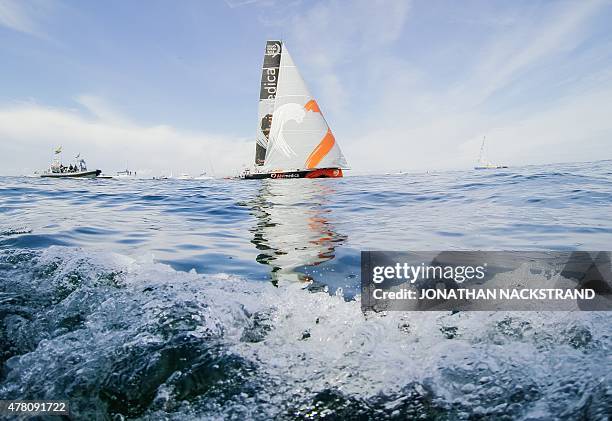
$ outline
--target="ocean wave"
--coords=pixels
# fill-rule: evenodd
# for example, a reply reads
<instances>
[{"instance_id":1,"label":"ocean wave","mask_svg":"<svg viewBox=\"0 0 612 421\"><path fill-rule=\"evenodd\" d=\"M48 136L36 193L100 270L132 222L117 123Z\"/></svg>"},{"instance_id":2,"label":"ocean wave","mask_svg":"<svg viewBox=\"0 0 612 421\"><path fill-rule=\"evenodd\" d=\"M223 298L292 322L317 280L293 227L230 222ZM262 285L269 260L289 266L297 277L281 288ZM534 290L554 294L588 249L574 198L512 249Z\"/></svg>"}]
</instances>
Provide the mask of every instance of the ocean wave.
<instances>
[{"instance_id":1,"label":"ocean wave","mask_svg":"<svg viewBox=\"0 0 612 421\"><path fill-rule=\"evenodd\" d=\"M41 250L15 249L0 250L0 313L1 372L0 399L69 399L74 418L124 417L137 419L268 418L408 418L467 419L474 416L515 419L536 418L574 418L605 419L612 407L612 388L608 361L612 337L607 313L544 313L418 312L362 313L358 299L347 300L342 291L315 293L308 283L282 282L277 287L228 274L207 275L177 271L146 256L136 258L105 252L54 246Z\"/></svg>"},{"instance_id":2,"label":"ocean wave","mask_svg":"<svg viewBox=\"0 0 612 421\"><path fill-rule=\"evenodd\" d=\"M32 232L32 229L24 226L18 227L12 227L8 226L10 227L0 227L0 237L5 237L24 234L28 234Z\"/></svg>"}]
</instances>

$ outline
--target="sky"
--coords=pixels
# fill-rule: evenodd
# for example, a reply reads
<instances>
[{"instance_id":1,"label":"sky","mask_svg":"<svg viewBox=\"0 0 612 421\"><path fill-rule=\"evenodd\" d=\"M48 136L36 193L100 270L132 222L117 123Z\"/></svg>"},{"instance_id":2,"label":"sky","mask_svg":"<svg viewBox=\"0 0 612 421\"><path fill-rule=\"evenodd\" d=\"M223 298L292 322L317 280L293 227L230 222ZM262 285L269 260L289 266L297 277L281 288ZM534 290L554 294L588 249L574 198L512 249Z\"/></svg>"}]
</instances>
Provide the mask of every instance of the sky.
<instances>
[{"instance_id":1,"label":"sky","mask_svg":"<svg viewBox=\"0 0 612 421\"><path fill-rule=\"evenodd\" d=\"M209 172L218 175L235 174L253 162L260 74L266 38L284 40L342 149L354 174L472 168L477 160L482 137L487 136L487 156L492 161L513 166L544 163L612 159L612 0L550 1L407 1L391 0L315 1L281 0L138 1L0 0L0 175L26 174L49 167L55 146L63 146L65 161L79 153L94 167L109 173L128 168L150 175Z\"/></svg>"}]
</instances>

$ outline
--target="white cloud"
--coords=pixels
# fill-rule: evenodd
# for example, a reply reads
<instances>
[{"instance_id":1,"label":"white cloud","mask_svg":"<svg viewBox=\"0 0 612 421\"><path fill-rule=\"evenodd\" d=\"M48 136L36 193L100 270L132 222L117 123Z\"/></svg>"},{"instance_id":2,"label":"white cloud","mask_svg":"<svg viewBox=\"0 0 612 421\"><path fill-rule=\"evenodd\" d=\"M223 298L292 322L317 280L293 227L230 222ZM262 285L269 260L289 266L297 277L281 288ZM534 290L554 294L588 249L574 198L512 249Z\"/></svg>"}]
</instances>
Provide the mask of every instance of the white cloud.
<instances>
[{"instance_id":1,"label":"white cloud","mask_svg":"<svg viewBox=\"0 0 612 421\"><path fill-rule=\"evenodd\" d=\"M75 98L75 101L84 107L89 112L101 122L112 123L125 126L130 124L128 120L117 112L113 108L107 101L100 97L92 95L80 95Z\"/></svg>"},{"instance_id":2,"label":"white cloud","mask_svg":"<svg viewBox=\"0 0 612 421\"><path fill-rule=\"evenodd\" d=\"M563 3L557 10L544 11L547 17L538 19L526 16L513 28L503 28L500 36L494 36L480 61L476 65L472 72L472 78L467 81L462 81L456 88L455 94L464 96L469 94L473 101L473 105L477 105L494 93L505 87L535 64L556 54L570 51L582 42L586 33L585 23L606 3L601 0L588 1Z\"/></svg>"},{"instance_id":3,"label":"white cloud","mask_svg":"<svg viewBox=\"0 0 612 421\"><path fill-rule=\"evenodd\" d=\"M331 66L347 60L352 60L361 54L367 54L397 40L400 36L408 15L410 2L403 0L356 0L349 3L339 1L320 2L304 13L297 14L293 17L291 25L292 39L297 42L302 53L306 57L312 57L321 64Z\"/></svg>"},{"instance_id":4,"label":"white cloud","mask_svg":"<svg viewBox=\"0 0 612 421\"><path fill-rule=\"evenodd\" d=\"M46 168L51 160L53 148L62 144L66 158L80 153L87 159L89 166L99 168L108 173L123 169L128 161L131 169L147 174L175 173L184 172L197 174L204 169L210 173L213 168L217 175L235 174L245 164L252 160L254 145L250 140L214 134L183 131L167 125L143 126L132 122L113 111L99 97L81 96L81 101L93 107L97 114L89 118L74 110L51 108L31 103L7 105L0 108L0 156L12 158L3 160L3 174L22 174ZM105 104L101 114L99 104Z\"/></svg>"},{"instance_id":5,"label":"white cloud","mask_svg":"<svg viewBox=\"0 0 612 421\"><path fill-rule=\"evenodd\" d=\"M0 0L0 25L16 31L41 38L48 38L40 24L49 17L53 9L53 3L50 1L32 0L28 1L10 0Z\"/></svg>"},{"instance_id":6,"label":"white cloud","mask_svg":"<svg viewBox=\"0 0 612 421\"><path fill-rule=\"evenodd\" d=\"M268 1L255 2L264 9L270 25L278 25L306 78L352 167L357 171L420 170L472 167L483 135L487 134L490 159L514 165L540 162L611 157L612 121L604 114L612 100L612 71L608 60L611 49L609 42L590 39L592 18L611 4L601 1L542 3L513 9L509 17L499 17L497 7L477 7L475 22L486 22L487 28L478 27L466 36L440 27L440 37L402 45L413 18L410 1L355 1L350 3L339 1L293 4L281 2L274 8L267 8ZM83 95L76 98L82 112L25 104L0 107L0 152L17 157L9 162L10 171L21 172L23 167L38 168L47 164L52 147L62 142L66 150L87 153L91 164L110 170L120 169L128 158L132 168L197 172L212 159L218 172L231 173L253 159L252 142L228 136L190 132L167 126L143 126L131 121L97 96ZM530 93L521 100L495 102L499 97L508 98L517 84L524 92L534 86L532 76L542 77L549 70L553 81L545 101ZM437 8L431 23L446 25L455 13ZM581 70L560 76L556 73L558 63ZM237 7L250 1L236 0L229 3ZM459 58L453 47L467 54ZM281 8L283 20L274 18ZM19 3L0 0L0 5ZM472 24L463 21L462 30ZM550 92L564 84L558 92Z\"/></svg>"},{"instance_id":7,"label":"white cloud","mask_svg":"<svg viewBox=\"0 0 612 421\"><path fill-rule=\"evenodd\" d=\"M403 0L356 0L349 3L341 1L318 2L304 13L294 13L289 25L290 48L299 51L300 65L308 74L307 79L316 81L316 91L320 93L325 100L324 112L341 113L346 112L352 98L351 90L342 79L343 71L340 67L353 65L361 67L364 60L370 60L381 55L381 50L399 38L407 18L411 2Z\"/></svg>"},{"instance_id":8,"label":"white cloud","mask_svg":"<svg viewBox=\"0 0 612 421\"><path fill-rule=\"evenodd\" d=\"M274 1L272 0L225 0L226 5L232 9L248 5L256 4L265 5L270 5L274 3Z\"/></svg>"},{"instance_id":9,"label":"white cloud","mask_svg":"<svg viewBox=\"0 0 612 421\"><path fill-rule=\"evenodd\" d=\"M345 148L350 164L358 170L374 171L391 170L408 170L417 171L470 168L475 164L483 134L487 136L487 155L494 162L512 165L522 165L539 163L605 159L612 159L612 121L609 116L609 106L612 102L612 84L604 90L587 92L569 97L526 117L504 116L493 119L473 111L455 112L437 116L420 124L399 124L381 129L372 129L359 136L351 137L350 146Z\"/></svg>"},{"instance_id":10,"label":"white cloud","mask_svg":"<svg viewBox=\"0 0 612 421\"><path fill-rule=\"evenodd\" d=\"M295 17L293 38L314 74L308 74L306 80L314 80L324 97L320 102L324 110L331 108L338 124L332 127L351 165L356 171L427 170L450 168L469 168L475 163L483 134L487 134L490 159L516 165L543 162L611 158L612 123L604 112L612 101L612 81L606 68L580 74L572 81L571 96L563 93L541 102L536 93L522 103L496 108L487 103L493 95L507 95L509 86L516 82L529 82L532 70L545 67L556 58L573 59L571 52L582 44L589 34L590 22L607 3L597 0L546 4L521 10L517 15L501 21L478 16L492 26L481 35L486 41L483 46L466 37L468 55L460 57L450 53L448 43L437 43L423 39L428 55L438 57L437 64L447 66L445 79L440 68L430 69L428 61L400 54L404 49L398 45L405 27L409 23L409 2L385 2L386 7L377 7L370 2L355 2L349 7L340 2L318 3L305 13ZM358 100L368 100L364 106L368 113L357 118ZM600 55L608 48L604 45L596 45ZM346 104L353 104L346 113L341 112ZM440 28L447 38L454 35ZM359 90L360 98L354 98L355 89ZM438 22L444 22L444 16L437 16ZM359 86L349 86L356 79ZM455 63L447 57L459 58ZM599 79L597 84L587 81Z\"/></svg>"}]
</instances>

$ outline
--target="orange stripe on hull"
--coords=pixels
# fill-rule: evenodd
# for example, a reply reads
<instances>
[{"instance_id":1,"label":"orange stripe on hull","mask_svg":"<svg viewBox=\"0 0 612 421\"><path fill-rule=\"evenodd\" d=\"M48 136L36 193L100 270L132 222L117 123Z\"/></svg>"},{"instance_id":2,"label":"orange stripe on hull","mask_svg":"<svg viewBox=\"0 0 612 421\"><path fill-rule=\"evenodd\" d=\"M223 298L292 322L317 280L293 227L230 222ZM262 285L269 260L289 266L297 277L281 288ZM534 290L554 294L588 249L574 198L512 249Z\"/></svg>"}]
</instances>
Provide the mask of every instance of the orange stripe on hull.
<instances>
[{"instance_id":1,"label":"orange stripe on hull","mask_svg":"<svg viewBox=\"0 0 612 421\"><path fill-rule=\"evenodd\" d=\"M327 132L321 141L316 147L307 159L305 165L307 169L315 168L321 161L330 151L333 147L335 143L335 139L329 128Z\"/></svg>"},{"instance_id":2,"label":"orange stripe on hull","mask_svg":"<svg viewBox=\"0 0 612 421\"><path fill-rule=\"evenodd\" d=\"M304 178L339 178L343 177L342 169L338 168L326 168L324 169L320 169L314 170L308 173Z\"/></svg>"},{"instance_id":3,"label":"orange stripe on hull","mask_svg":"<svg viewBox=\"0 0 612 421\"><path fill-rule=\"evenodd\" d=\"M311 111L320 113L320 109L318 105L314 99L313 99L309 101L304 105L304 109L308 111Z\"/></svg>"}]
</instances>

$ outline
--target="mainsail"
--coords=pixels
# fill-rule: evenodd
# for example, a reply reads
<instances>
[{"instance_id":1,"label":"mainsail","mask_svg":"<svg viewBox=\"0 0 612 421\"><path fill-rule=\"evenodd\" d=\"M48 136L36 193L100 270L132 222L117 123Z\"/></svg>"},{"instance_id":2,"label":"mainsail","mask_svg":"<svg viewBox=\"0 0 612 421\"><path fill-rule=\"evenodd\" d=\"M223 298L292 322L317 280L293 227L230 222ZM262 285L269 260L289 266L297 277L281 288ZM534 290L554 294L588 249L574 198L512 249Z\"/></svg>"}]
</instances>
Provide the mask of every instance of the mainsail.
<instances>
[{"instance_id":1,"label":"mainsail","mask_svg":"<svg viewBox=\"0 0 612 421\"><path fill-rule=\"evenodd\" d=\"M484 136L482 142L479 155L478 164L485 165L493 165L486 157L485 152L484 154L486 136Z\"/></svg>"},{"instance_id":2,"label":"mainsail","mask_svg":"<svg viewBox=\"0 0 612 421\"><path fill-rule=\"evenodd\" d=\"M285 45L278 41L268 41L266 51L260 96L259 116L262 123L258 132L256 163L264 166L264 171L284 171L307 170L322 168L347 168L347 163L317 103L311 95ZM269 57L270 45L275 45L273 51L279 51L280 59L278 69L272 66L277 63ZM264 77L266 83L274 84L274 90L270 85L264 93ZM262 161L261 152L266 152Z\"/></svg>"},{"instance_id":3,"label":"mainsail","mask_svg":"<svg viewBox=\"0 0 612 421\"><path fill-rule=\"evenodd\" d=\"M272 121L272 115L274 111L274 101L276 96L280 62L281 60L282 42L274 40L267 41L262 71L260 90L260 94L256 143L255 164L259 166L264 164L269 138L269 134Z\"/></svg>"}]
</instances>

